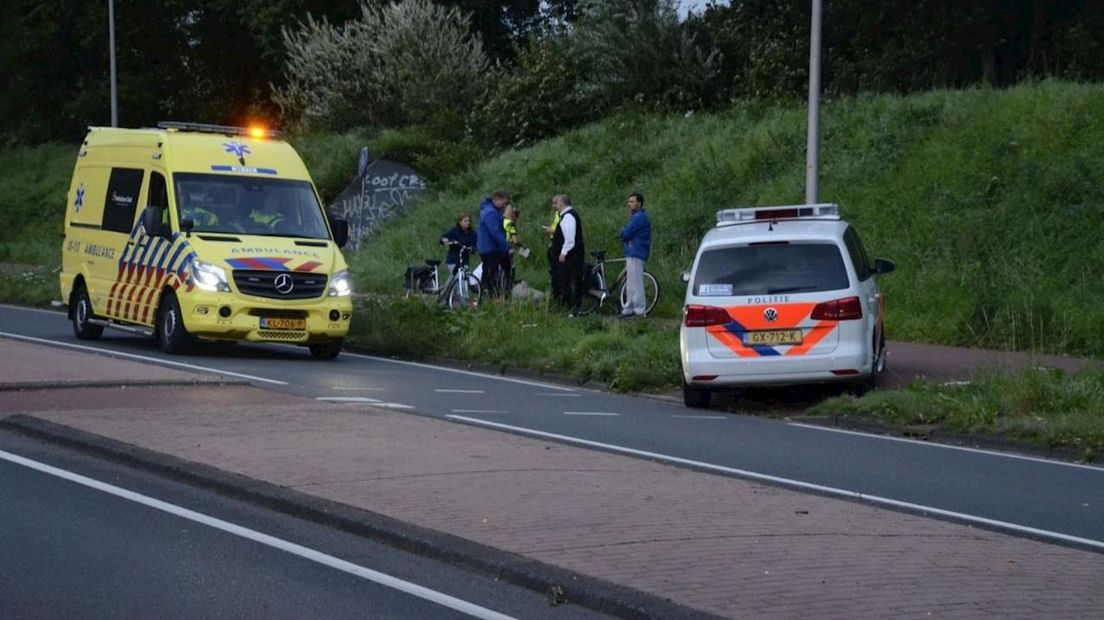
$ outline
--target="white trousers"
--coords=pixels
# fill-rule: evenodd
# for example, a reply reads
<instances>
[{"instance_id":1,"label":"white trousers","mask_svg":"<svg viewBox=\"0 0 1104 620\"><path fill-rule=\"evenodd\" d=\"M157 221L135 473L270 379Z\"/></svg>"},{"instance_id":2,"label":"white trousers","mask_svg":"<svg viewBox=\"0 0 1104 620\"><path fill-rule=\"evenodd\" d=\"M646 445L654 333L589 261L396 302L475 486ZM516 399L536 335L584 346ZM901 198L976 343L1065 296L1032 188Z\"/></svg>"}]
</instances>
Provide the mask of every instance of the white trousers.
<instances>
[{"instance_id":1,"label":"white trousers","mask_svg":"<svg viewBox=\"0 0 1104 620\"><path fill-rule=\"evenodd\" d=\"M622 314L629 314L644 315L646 307L643 282L644 260L632 257L626 257L626 287L627 291L626 302L622 310Z\"/></svg>"}]
</instances>

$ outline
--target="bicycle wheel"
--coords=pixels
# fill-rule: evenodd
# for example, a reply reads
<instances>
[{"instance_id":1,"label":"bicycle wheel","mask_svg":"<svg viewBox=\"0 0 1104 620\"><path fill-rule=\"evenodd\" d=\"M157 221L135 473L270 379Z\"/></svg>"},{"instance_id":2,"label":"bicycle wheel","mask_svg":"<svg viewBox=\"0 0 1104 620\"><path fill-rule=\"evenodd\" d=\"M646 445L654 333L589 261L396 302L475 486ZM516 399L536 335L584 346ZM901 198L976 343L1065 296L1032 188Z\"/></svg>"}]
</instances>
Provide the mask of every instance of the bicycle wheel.
<instances>
[{"instance_id":1,"label":"bicycle wheel","mask_svg":"<svg viewBox=\"0 0 1104 620\"><path fill-rule=\"evenodd\" d=\"M457 277L448 296L448 307L451 309L469 309L474 307L478 302L480 291L478 282L474 277L470 275L464 278Z\"/></svg>"},{"instance_id":2,"label":"bicycle wheel","mask_svg":"<svg viewBox=\"0 0 1104 620\"><path fill-rule=\"evenodd\" d=\"M581 316L588 315L595 311L605 301L608 296L604 278L601 273L596 273L589 274L585 281L585 288L581 296L580 305L575 313Z\"/></svg>"},{"instance_id":3,"label":"bicycle wheel","mask_svg":"<svg viewBox=\"0 0 1104 620\"><path fill-rule=\"evenodd\" d=\"M643 272L643 283L645 302L645 314L650 314L658 301L659 291L658 281L649 272ZM628 304L628 292L623 279L619 288L619 297L622 309Z\"/></svg>"},{"instance_id":4,"label":"bicycle wheel","mask_svg":"<svg viewBox=\"0 0 1104 620\"><path fill-rule=\"evenodd\" d=\"M482 293L480 279L472 274L467 274L468 287L468 295L469 299L477 303L481 299Z\"/></svg>"}]
</instances>

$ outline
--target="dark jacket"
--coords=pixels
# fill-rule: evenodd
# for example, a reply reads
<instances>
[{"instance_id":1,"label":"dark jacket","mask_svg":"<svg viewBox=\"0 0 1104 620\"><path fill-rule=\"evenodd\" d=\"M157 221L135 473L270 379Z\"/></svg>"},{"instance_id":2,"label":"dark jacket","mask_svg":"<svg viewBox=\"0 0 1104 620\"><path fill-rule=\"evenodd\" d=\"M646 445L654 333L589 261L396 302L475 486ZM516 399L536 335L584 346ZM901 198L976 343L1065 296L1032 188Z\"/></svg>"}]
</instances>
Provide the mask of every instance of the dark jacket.
<instances>
[{"instance_id":1,"label":"dark jacket","mask_svg":"<svg viewBox=\"0 0 1104 620\"><path fill-rule=\"evenodd\" d=\"M575 245L568 253L565 260L566 264L582 264L586 256L584 242L583 225L577 211L571 209L564 212L560 219L562 224L562 217L573 217L576 225L576 234ZM555 229L548 252L549 260L551 264L558 262L558 258L562 251L565 241L562 225L558 225Z\"/></svg>"},{"instance_id":2,"label":"dark jacket","mask_svg":"<svg viewBox=\"0 0 1104 620\"><path fill-rule=\"evenodd\" d=\"M461 245L459 245L449 245L445 262L448 264L459 264L460 246L463 245L475 248L477 241L477 234L472 227L466 232L458 225L453 227L448 231L440 236Z\"/></svg>"},{"instance_id":3,"label":"dark jacket","mask_svg":"<svg viewBox=\"0 0 1104 620\"><path fill-rule=\"evenodd\" d=\"M503 217L501 211L497 209L490 198L484 198L482 202L477 237L477 249L480 254L508 253L510 248L503 225Z\"/></svg>"},{"instance_id":4,"label":"dark jacket","mask_svg":"<svg viewBox=\"0 0 1104 620\"><path fill-rule=\"evenodd\" d=\"M620 237L623 242L624 256L646 260L650 257L651 235L651 229L650 220L642 207L630 215L629 221L621 232Z\"/></svg>"}]
</instances>

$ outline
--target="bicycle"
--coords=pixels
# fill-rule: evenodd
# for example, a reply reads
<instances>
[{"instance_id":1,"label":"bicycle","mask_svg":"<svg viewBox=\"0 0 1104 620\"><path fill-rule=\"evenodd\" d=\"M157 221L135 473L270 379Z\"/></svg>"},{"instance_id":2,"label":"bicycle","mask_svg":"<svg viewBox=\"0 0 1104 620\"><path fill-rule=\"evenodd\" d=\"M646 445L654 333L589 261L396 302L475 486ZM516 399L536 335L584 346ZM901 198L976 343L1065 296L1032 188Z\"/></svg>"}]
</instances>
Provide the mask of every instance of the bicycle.
<instances>
[{"instance_id":1,"label":"bicycle","mask_svg":"<svg viewBox=\"0 0 1104 620\"><path fill-rule=\"evenodd\" d=\"M606 305L611 290L615 292L620 303L618 309L626 306L628 294L626 284L627 275L624 268L610 287L606 285L605 262L625 262L624 258L607 259L604 249L591 253L596 262L592 265L587 265L584 270L584 290L581 296L580 306L576 313L580 315L587 315ZM645 301L645 315L651 312L658 300L659 292L658 282L653 275L644 270L643 278Z\"/></svg>"},{"instance_id":2,"label":"bicycle","mask_svg":"<svg viewBox=\"0 0 1104 620\"><path fill-rule=\"evenodd\" d=\"M475 307L478 303L481 293L479 278L470 272L468 265L468 259L474 248L464 245L460 245L459 260L453 272L438 293L438 302L450 309ZM455 241L447 245L458 245Z\"/></svg>"},{"instance_id":3,"label":"bicycle","mask_svg":"<svg viewBox=\"0 0 1104 620\"><path fill-rule=\"evenodd\" d=\"M439 268L442 261L434 259L427 259L424 266L408 266L404 278L404 294L407 298L416 293L433 294L438 296L438 303L451 309L473 306L477 304L480 294L480 282L466 264L469 256L474 248L464 245L460 246L459 262L442 287L440 283ZM450 242L446 245L460 245L454 242Z\"/></svg>"}]
</instances>

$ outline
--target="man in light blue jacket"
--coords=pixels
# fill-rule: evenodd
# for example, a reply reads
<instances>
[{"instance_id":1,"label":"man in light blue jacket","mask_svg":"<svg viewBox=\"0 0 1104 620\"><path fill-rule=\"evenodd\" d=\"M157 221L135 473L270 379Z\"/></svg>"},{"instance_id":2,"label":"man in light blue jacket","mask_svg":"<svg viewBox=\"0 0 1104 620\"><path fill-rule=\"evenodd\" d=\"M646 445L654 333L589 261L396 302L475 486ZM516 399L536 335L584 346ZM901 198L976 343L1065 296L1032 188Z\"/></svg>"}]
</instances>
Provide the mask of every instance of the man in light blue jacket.
<instances>
[{"instance_id":1,"label":"man in light blue jacket","mask_svg":"<svg viewBox=\"0 0 1104 620\"><path fill-rule=\"evenodd\" d=\"M481 287L484 292L491 295L497 295L501 277L500 273L510 250L503 224L503 210L510 202L510 194L500 191L482 201L479 224L477 231L477 248L482 260L482 272Z\"/></svg>"},{"instance_id":2,"label":"man in light blue jacket","mask_svg":"<svg viewBox=\"0 0 1104 620\"><path fill-rule=\"evenodd\" d=\"M644 209L644 197L640 192L633 192L629 197L627 205L630 213L628 222L620 234L626 259L626 300L621 312L621 318L628 318L645 315L646 309L643 280L644 264L650 255L651 239L651 226L650 221Z\"/></svg>"}]
</instances>

